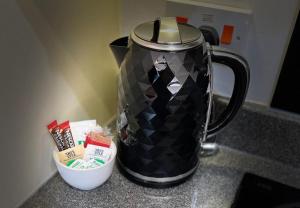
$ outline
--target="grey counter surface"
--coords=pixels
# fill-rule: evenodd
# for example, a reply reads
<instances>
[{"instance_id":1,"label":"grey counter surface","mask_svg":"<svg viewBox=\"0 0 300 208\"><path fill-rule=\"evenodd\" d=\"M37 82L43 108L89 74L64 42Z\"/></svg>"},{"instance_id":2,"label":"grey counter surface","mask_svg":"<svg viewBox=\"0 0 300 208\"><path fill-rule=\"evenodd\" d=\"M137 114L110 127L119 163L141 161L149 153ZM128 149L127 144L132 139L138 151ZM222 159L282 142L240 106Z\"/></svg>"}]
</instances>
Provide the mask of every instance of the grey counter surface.
<instances>
[{"instance_id":1,"label":"grey counter surface","mask_svg":"<svg viewBox=\"0 0 300 208\"><path fill-rule=\"evenodd\" d=\"M69 208L80 207L90 208L94 207L109 208L133 208L137 207L149 208L156 207L172 208L176 207L181 208L186 207L221 208L230 207L235 195L238 186L242 178L244 172L251 172L293 186L300 187L300 171L289 166L260 157L255 156L231 149L222 146L217 156L202 158L200 165L194 176L186 182L176 187L165 189L158 189L146 188L132 183L122 176L116 168L115 168L111 177L103 186L91 191L82 191L74 189L65 183L59 175L56 175L51 179L31 198L21 208L31 208L35 207L46 208L54 207L58 208L63 207Z\"/></svg>"},{"instance_id":2,"label":"grey counter surface","mask_svg":"<svg viewBox=\"0 0 300 208\"><path fill-rule=\"evenodd\" d=\"M284 113L279 115L276 113L263 110L254 105L243 109L232 124L217 137L217 141L220 145L220 152L214 156L201 158L199 167L192 178L186 182L176 187L165 189L158 189L146 188L135 184L129 181L115 168L111 177L105 184L91 191L81 191L73 188L66 184L58 174L52 178L21 206L23 208L33 208L37 207L46 208L74 207L85 208L97 207L106 208L133 208L137 207L150 208L156 208L160 207L169 208L197 207L206 208L223 208L230 207L232 203L238 187L245 172L249 172L281 182L288 185L300 188L300 177L299 154L296 150L300 147L298 135L300 135L300 124L298 117L288 116Z\"/></svg>"}]
</instances>

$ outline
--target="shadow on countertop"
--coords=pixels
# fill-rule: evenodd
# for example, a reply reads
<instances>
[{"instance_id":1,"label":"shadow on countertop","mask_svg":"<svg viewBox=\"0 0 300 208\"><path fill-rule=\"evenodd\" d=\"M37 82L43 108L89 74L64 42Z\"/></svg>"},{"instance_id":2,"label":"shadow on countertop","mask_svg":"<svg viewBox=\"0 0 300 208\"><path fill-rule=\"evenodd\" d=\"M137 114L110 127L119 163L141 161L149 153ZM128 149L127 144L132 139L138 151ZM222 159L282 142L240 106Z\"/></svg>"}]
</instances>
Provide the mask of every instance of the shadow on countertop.
<instances>
[{"instance_id":1,"label":"shadow on countertop","mask_svg":"<svg viewBox=\"0 0 300 208\"><path fill-rule=\"evenodd\" d=\"M259 156L265 157L271 159L287 164L296 168L300 168L300 117L299 115L276 109L270 108L256 104L249 103L245 103L243 107L231 123L215 137L218 144ZM221 97L217 97L214 102L215 118L220 114L226 105L227 101L228 100Z\"/></svg>"}]
</instances>

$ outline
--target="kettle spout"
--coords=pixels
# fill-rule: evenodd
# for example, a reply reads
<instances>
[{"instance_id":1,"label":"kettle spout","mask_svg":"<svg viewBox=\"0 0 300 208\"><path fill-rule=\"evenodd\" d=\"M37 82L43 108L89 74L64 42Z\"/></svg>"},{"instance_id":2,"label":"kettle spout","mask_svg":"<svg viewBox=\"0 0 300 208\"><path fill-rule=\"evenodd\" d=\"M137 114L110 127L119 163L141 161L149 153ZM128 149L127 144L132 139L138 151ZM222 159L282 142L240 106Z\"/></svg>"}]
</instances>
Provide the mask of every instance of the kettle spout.
<instances>
[{"instance_id":1,"label":"kettle spout","mask_svg":"<svg viewBox=\"0 0 300 208\"><path fill-rule=\"evenodd\" d=\"M113 41L110 45L110 47L112 51L117 62L118 66L120 66L128 50L128 37L123 37Z\"/></svg>"}]
</instances>

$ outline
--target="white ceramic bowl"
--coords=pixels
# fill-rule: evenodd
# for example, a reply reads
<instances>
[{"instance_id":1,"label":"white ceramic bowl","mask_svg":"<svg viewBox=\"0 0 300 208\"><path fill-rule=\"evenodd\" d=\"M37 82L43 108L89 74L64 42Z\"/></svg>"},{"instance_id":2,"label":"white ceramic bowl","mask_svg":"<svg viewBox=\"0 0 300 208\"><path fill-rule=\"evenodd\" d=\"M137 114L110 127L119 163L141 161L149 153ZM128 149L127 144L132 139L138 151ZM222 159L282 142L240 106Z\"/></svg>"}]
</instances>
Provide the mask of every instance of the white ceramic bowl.
<instances>
[{"instance_id":1,"label":"white ceramic bowl","mask_svg":"<svg viewBox=\"0 0 300 208\"><path fill-rule=\"evenodd\" d=\"M57 167L58 171L65 182L72 186L81 190L90 190L95 188L101 185L109 178L112 173L115 161L117 150L116 146L113 141L111 144L112 152L112 154L110 159L107 163L102 166L94 168L88 169L74 169L66 166L62 163L59 161L56 150L53 151L53 157Z\"/></svg>"}]
</instances>

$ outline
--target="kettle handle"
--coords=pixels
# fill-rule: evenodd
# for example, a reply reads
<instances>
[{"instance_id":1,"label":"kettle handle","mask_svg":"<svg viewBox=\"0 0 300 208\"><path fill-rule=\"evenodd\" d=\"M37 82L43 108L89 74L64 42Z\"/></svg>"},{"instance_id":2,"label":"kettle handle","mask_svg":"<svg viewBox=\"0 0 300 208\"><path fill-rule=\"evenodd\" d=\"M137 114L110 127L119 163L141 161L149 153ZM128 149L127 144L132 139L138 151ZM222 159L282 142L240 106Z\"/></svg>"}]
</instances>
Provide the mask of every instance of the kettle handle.
<instances>
[{"instance_id":1,"label":"kettle handle","mask_svg":"<svg viewBox=\"0 0 300 208\"><path fill-rule=\"evenodd\" d=\"M235 78L233 91L228 105L217 120L209 124L207 130L207 136L209 137L214 135L226 126L234 117L242 105L245 99L247 92L249 84L250 74L249 67L247 61L242 57L234 53L227 49L216 46L208 46L208 50L211 57L211 61L217 63L225 65L232 69Z\"/></svg>"}]
</instances>

